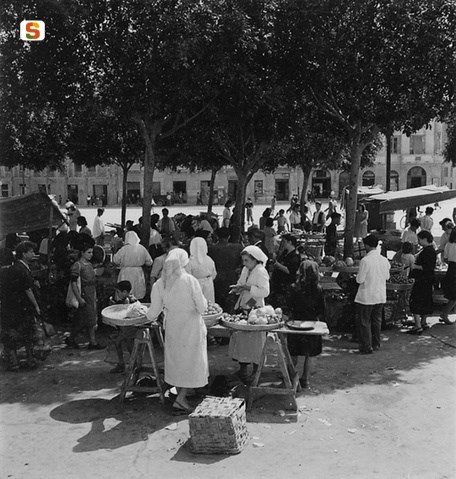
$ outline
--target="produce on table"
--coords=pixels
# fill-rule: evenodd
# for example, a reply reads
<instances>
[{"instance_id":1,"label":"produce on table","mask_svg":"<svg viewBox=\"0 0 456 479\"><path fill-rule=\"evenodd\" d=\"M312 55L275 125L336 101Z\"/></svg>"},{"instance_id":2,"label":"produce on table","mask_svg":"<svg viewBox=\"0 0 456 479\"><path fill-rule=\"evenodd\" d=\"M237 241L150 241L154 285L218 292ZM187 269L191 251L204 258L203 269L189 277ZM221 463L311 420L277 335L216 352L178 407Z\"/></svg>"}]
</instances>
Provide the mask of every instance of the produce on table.
<instances>
[{"instance_id":1,"label":"produce on table","mask_svg":"<svg viewBox=\"0 0 456 479\"><path fill-rule=\"evenodd\" d=\"M208 305L206 309L203 314L203 316L209 316L222 313L222 308L216 303L214 303L210 301L208 301Z\"/></svg>"},{"instance_id":2,"label":"produce on table","mask_svg":"<svg viewBox=\"0 0 456 479\"><path fill-rule=\"evenodd\" d=\"M239 324L261 325L281 323L280 322L282 319L282 311L280 307L275 309L269 305L264 307L252 309L248 315L246 313L242 313L231 315L227 313L223 313L221 318L223 321L236 323Z\"/></svg>"},{"instance_id":3,"label":"produce on table","mask_svg":"<svg viewBox=\"0 0 456 479\"><path fill-rule=\"evenodd\" d=\"M148 308L140 303L141 302L136 302L131 304L126 308L125 319L134 318L138 318L142 316L145 316L148 310Z\"/></svg>"},{"instance_id":4,"label":"produce on table","mask_svg":"<svg viewBox=\"0 0 456 479\"><path fill-rule=\"evenodd\" d=\"M327 255L323 258L322 262L324 265L329 267L333 265L336 261L335 257Z\"/></svg>"},{"instance_id":5,"label":"produce on table","mask_svg":"<svg viewBox=\"0 0 456 479\"><path fill-rule=\"evenodd\" d=\"M347 257L346 256L345 261L347 267L351 267L354 266L354 262L353 258L349 257Z\"/></svg>"},{"instance_id":6,"label":"produce on table","mask_svg":"<svg viewBox=\"0 0 456 479\"><path fill-rule=\"evenodd\" d=\"M343 268L347 266L346 262L342 260L337 260L333 265L333 269Z\"/></svg>"},{"instance_id":7,"label":"produce on table","mask_svg":"<svg viewBox=\"0 0 456 479\"><path fill-rule=\"evenodd\" d=\"M410 279L406 276L402 274L398 273L394 273L390 275L390 279L387 281L388 283L399 284L407 284L412 283L415 281L412 279Z\"/></svg>"}]
</instances>

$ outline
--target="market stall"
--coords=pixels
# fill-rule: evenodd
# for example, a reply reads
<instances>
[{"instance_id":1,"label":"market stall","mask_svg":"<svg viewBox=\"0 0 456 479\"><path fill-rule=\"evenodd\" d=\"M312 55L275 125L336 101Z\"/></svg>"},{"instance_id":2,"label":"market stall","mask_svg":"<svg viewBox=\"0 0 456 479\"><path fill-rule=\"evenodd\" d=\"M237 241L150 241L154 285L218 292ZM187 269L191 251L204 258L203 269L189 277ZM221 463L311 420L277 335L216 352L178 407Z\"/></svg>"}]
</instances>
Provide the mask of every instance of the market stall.
<instances>
[{"instance_id":1,"label":"market stall","mask_svg":"<svg viewBox=\"0 0 456 479\"><path fill-rule=\"evenodd\" d=\"M438 187L433 185L424 186L398 191L376 194L371 195L364 200L369 212L368 226L369 230L383 230L387 229L387 223L391 221L391 216L395 211L432 204L451 199L456 197L456 190L449 189L447 186Z\"/></svg>"},{"instance_id":2,"label":"market stall","mask_svg":"<svg viewBox=\"0 0 456 479\"><path fill-rule=\"evenodd\" d=\"M59 208L56 202L52 201L49 196L43 193L31 193L31 194L15 197L0 199L0 240L10 233L21 233L30 232L42 229L50 229L60 227L66 220Z\"/></svg>"}]
</instances>

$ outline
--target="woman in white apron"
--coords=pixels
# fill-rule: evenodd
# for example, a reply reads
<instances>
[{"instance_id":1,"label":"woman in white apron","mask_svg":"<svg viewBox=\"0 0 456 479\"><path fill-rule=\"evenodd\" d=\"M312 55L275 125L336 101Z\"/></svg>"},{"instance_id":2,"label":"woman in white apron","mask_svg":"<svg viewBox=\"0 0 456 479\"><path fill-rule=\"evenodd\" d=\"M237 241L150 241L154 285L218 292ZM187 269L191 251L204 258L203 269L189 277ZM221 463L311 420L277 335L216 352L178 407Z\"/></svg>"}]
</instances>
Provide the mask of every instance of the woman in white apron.
<instances>
[{"instance_id":1,"label":"woman in white apron","mask_svg":"<svg viewBox=\"0 0 456 479\"><path fill-rule=\"evenodd\" d=\"M241 309L247 311L256 306L262 308L265 304L264 299L268 296L270 291L269 280L269 275L264 266L268 259L261 249L256 246L247 246L241 253L242 262L244 266L239 279L232 289L235 294L239 294L239 298L234 309ZM247 370L249 364L253 362L253 367L252 374L255 374L259 364L266 337L266 332L256 332L236 331L231 335L229 347L229 352L232 358L240 363L239 377L245 382L248 382L249 378Z\"/></svg>"},{"instance_id":2,"label":"woman in white apron","mask_svg":"<svg viewBox=\"0 0 456 479\"><path fill-rule=\"evenodd\" d=\"M208 382L209 374L207 352L207 331L202 315L207 306L207 302L202 292L199 282L184 269L188 262L188 255L183 249L177 248L170 251L165 261L162 276L153 286L151 296L151 305L146 317L154 321L163 310L165 335L164 354L165 382L177 388L178 394L172 408L178 413L187 413L192 409L186 398L188 389L204 387Z\"/></svg>"},{"instance_id":3,"label":"woman in white apron","mask_svg":"<svg viewBox=\"0 0 456 479\"><path fill-rule=\"evenodd\" d=\"M132 286L131 294L138 299L143 299L146 293L146 286L143 266L151 266L153 262L151 257L147 250L140 244L140 239L134 231L127 231L125 238L125 245L113 256L113 262L121 267L118 278L118 282L128 280Z\"/></svg>"},{"instance_id":4,"label":"woman in white apron","mask_svg":"<svg viewBox=\"0 0 456 479\"><path fill-rule=\"evenodd\" d=\"M186 268L187 272L196 278L200 284L204 295L208 301L215 302L214 284L213 282L217 275L214 261L207 255L208 249L206 241L200 237L194 237L190 244L190 258Z\"/></svg>"}]
</instances>

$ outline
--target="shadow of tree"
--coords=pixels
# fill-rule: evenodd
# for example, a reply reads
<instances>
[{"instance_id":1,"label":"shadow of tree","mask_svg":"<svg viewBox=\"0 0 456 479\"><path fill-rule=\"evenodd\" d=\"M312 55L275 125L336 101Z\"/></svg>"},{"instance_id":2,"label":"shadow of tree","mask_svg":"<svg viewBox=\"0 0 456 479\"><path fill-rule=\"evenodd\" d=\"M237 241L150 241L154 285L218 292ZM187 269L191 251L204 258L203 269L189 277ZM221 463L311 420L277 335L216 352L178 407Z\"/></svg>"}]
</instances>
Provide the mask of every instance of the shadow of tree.
<instances>
[{"instance_id":1,"label":"shadow of tree","mask_svg":"<svg viewBox=\"0 0 456 479\"><path fill-rule=\"evenodd\" d=\"M339 389L346 389L365 384L376 384L380 385L404 382L403 372L421 368L434 359L456 356L456 326L439 325L437 315L428 319L432 327L420 336L409 336L399 329L393 329L382 332L382 346L380 350L371 355L356 355L357 344L350 341L346 335L331 335L323 340L323 353L316 359L311 383L314 389L300 393L299 398L311 394L327 394ZM0 403L7 404L21 402L22 407L33 409L45 405L73 401L86 392L105 396L117 396L124 376L107 373L111 367L104 362L105 355L104 351L70 350L62 348L53 351L46 361L38 370L15 373L4 372L0 374ZM278 422L294 422L293 416L281 416L276 414L278 410L287 410L288 402L286 396L280 399L264 396L255 400L253 409L248 414L249 421ZM233 379L237 364L228 356L228 346L208 346L208 351L211 377L221 374ZM277 366L270 366L276 361L271 353L266 360L272 375L280 384L280 374ZM242 388L238 388L239 396L243 397ZM109 404L109 400L104 400L103 404Z\"/></svg>"},{"instance_id":2,"label":"shadow of tree","mask_svg":"<svg viewBox=\"0 0 456 479\"><path fill-rule=\"evenodd\" d=\"M50 413L50 417L54 420L73 424L91 423L90 432L78 439L78 443L73 448L73 452L79 453L107 449L114 450L128 445L147 440L150 435L172 424L187 419L183 416L177 417L170 416L171 411L167 412L160 403L158 397L150 398L140 398L130 401L128 407L122 408L119 403L118 397L109 400L98 398L69 401L53 409Z\"/></svg>"}]
</instances>

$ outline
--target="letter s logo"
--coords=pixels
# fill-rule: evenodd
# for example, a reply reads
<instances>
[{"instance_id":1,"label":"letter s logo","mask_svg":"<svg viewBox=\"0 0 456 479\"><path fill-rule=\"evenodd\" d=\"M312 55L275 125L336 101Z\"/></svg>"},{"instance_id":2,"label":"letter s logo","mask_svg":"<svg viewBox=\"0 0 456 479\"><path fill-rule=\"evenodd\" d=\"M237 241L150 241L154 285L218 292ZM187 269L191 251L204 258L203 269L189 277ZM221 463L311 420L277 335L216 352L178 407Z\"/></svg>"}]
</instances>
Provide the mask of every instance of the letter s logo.
<instances>
[{"instance_id":1,"label":"letter s logo","mask_svg":"<svg viewBox=\"0 0 456 479\"><path fill-rule=\"evenodd\" d=\"M45 37L45 25L43 21L35 20L23 20L20 25L20 36L21 40L26 41L42 41Z\"/></svg>"}]
</instances>

